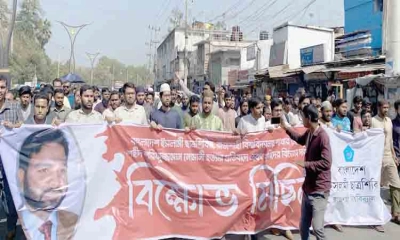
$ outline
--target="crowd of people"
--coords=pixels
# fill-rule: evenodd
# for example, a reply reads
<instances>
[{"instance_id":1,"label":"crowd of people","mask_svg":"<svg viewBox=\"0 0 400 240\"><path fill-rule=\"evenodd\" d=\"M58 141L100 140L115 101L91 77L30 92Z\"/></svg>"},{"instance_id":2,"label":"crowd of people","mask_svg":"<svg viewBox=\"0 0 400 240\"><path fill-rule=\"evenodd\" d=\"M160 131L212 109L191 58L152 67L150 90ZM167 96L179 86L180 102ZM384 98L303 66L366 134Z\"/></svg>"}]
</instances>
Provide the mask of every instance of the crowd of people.
<instances>
[{"instance_id":1,"label":"crowd of people","mask_svg":"<svg viewBox=\"0 0 400 240\"><path fill-rule=\"evenodd\" d=\"M17 128L25 124L47 124L57 126L64 123L91 124L114 123L118 124L123 122L147 126L156 131L161 131L165 128L181 129L187 132L198 130L221 131L239 135L255 132L270 132L282 127L293 140L307 147L305 159L296 163L306 170L306 178L303 187L304 192L300 230L302 239L308 239L311 224L318 239L325 239L323 218L331 185L330 180L331 151L324 127L330 127L341 131L357 133L372 128L383 128L385 135L385 150L382 159L382 186L390 186L393 222L400 224L400 181L397 167L400 156L400 100L396 101L394 107L398 116L392 120L388 117L389 103L383 100L378 103L377 115L373 117L372 104L358 95L353 100L353 107L350 111L348 101L331 96L324 100L310 96L304 92L284 98L273 98L268 95L262 96L253 96L248 92L239 97L224 87L216 88L212 82L206 82L201 94L195 94L188 89L182 80L176 80L170 85L166 83L161 85L158 97L153 89L126 83L118 91L89 85L74 86L59 79L53 80L52 84L44 84L37 90L25 85L19 89L16 97L9 93L6 77L0 76L0 119L4 128ZM7 182L4 178L4 189L7 200L8 213L7 218L8 230L7 239L13 239L15 235L15 227L18 219ZM293 239L292 232L272 229L272 234L283 234L289 239ZM303 126L308 129L304 135L298 136L292 127ZM378 231L385 232L383 226L371 226ZM245 236L226 236L227 239L239 239ZM333 225L336 230L343 231L342 225ZM263 232L251 238L256 238L267 233ZM1 172L5 178L3 167Z\"/></svg>"}]
</instances>

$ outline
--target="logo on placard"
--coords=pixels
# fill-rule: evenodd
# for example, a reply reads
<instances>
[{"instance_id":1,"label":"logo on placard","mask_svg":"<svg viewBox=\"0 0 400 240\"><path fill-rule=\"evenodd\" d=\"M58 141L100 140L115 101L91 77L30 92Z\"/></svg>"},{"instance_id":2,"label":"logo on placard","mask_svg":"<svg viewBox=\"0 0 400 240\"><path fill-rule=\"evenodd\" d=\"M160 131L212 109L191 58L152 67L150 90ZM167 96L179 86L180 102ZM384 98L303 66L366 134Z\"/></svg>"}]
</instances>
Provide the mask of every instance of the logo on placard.
<instances>
[{"instance_id":1,"label":"logo on placard","mask_svg":"<svg viewBox=\"0 0 400 240\"><path fill-rule=\"evenodd\" d=\"M354 156L354 150L348 145L344 150L344 158L346 162L353 162Z\"/></svg>"}]
</instances>

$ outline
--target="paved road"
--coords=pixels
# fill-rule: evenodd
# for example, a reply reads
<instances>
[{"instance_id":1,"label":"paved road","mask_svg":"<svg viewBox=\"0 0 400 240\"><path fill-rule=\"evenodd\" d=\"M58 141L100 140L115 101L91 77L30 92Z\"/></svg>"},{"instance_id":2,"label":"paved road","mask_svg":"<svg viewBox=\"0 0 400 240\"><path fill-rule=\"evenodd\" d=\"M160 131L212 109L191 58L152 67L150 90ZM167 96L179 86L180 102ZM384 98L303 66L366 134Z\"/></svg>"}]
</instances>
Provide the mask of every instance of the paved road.
<instances>
[{"instance_id":1,"label":"paved road","mask_svg":"<svg viewBox=\"0 0 400 240\"><path fill-rule=\"evenodd\" d=\"M340 233L330 228L326 228L327 235L329 240L400 240L400 226L392 223L388 223L385 227L386 233L380 233L368 227L344 227L344 232ZM3 240L6 232L6 221L4 211L0 206L0 240ZM267 235L263 240L283 240L287 238L280 236ZM18 227L17 232L17 236L15 240L24 240L23 233L20 227ZM387 200L387 191L383 190L382 196ZM296 240L300 239L299 233L294 233L295 238ZM315 239L315 237L311 237L311 239Z\"/></svg>"}]
</instances>

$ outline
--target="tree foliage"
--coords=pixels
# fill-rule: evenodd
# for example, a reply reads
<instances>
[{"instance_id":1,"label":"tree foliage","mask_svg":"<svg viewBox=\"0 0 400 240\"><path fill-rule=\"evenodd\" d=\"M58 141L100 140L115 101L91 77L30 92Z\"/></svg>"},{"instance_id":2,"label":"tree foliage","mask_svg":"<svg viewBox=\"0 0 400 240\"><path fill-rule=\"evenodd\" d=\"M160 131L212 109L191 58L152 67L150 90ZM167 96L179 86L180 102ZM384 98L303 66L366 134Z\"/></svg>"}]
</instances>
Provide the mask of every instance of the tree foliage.
<instances>
[{"instance_id":1,"label":"tree foliage","mask_svg":"<svg viewBox=\"0 0 400 240\"><path fill-rule=\"evenodd\" d=\"M13 83L23 84L26 82L31 82L36 74L38 82L50 82L55 78L59 76L61 77L69 73L69 69L68 62L63 62L52 61L46 53L45 48L52 36L51 28L53 26L49 20L44 18L44 14L41 8L40 0L23 0L20 5L15 28L13 35L13 49L10 60L10 69ZM114 59L103 56L97 62L94 68L94 77L93 82L95 85L110 86L113 81L119 81L126 82L127 78L130 81L140 85L144 85L151 82L151 75L144 66L134 67L136 66L127 66L116 59ZM10 14L5 0L0 0L0 35L5 37L6 33L5 29L7 28ZM79 75L88 83L90 83L91 75L91 67L77 66L75 73Z\"/></svg>"}]
</instances>

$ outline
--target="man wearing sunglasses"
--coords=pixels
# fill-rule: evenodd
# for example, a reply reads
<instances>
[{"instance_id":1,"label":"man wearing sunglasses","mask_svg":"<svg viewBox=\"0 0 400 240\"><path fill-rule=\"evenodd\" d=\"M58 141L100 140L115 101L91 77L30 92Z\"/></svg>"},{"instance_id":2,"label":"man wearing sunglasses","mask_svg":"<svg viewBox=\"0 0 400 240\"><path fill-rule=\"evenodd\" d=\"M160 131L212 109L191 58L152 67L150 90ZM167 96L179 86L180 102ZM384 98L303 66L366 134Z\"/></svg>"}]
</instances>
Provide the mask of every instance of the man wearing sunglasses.
<instances>
[{"instance_id":1,"label":"man wearing sunglasses","mask_svg":"<svg viewBox=\"0 0 400 240\"><path fill-rule=\"evenodd\" d=\"M69 102L71 107L74 107L75 99L74 94L71 88L71 83L69 82L64 82L63 85L63 89L65 97L67 97L67 98Z\"/></svg>"}]
</instances>

